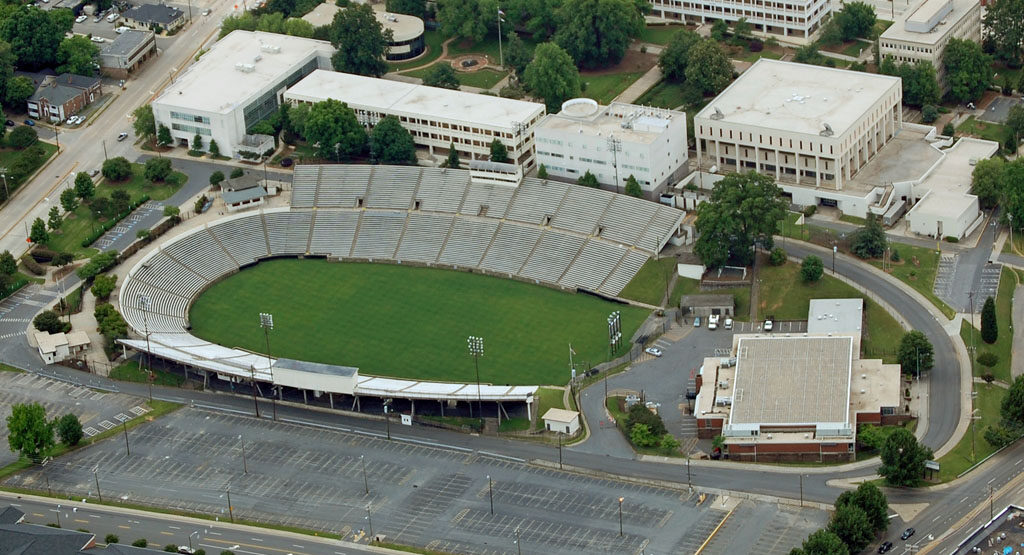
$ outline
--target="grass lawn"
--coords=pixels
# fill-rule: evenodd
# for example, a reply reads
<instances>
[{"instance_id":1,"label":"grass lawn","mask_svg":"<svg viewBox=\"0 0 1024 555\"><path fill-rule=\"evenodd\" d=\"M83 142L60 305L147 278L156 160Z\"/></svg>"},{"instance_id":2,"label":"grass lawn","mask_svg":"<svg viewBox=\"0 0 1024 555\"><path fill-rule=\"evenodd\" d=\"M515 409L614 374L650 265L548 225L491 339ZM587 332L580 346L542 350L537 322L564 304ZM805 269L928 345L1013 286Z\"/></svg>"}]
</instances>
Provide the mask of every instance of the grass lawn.
<instances>
[{"instance_id":1,"label":"grass lawn","mask_svg":"<svg viewBox=\"0 0 1024 555\"><path fill-rule=\"evenodd\" d=\"M581 96L591 98L603 105L607 105L627 88L644 74L644 72L636 71L628 72L596 75L590 74L581 74L581 79L587 85Z\"/></svg>"},{"instance_id":2,"label":"grass lawn","mask_svg":"<svg viewBox=\"0 0 1024 555\"><path fill-rule=\"evenodd\" d=\"M270 337L272 355L324 363L357 366L362 374L445 381L475 381L473 360L466 351L466 337L474 335L485 338L485 353L479 362L481 381L499 384L566 384L567 345L571 342L581 360L601 361L607 359L606 318L611 311L621 311L623 336L629 338L648 315L647 310L603 301L591 296L565 293L525 283L457 271L379 264L335 263L322 260L267 260L217 283L198 298L189 314L195 335L225 345L263 352L265 345L262 331L255 323L259 312L274 313L276 326ZM288 287L301 282L302 288Z\"/></svg>"},{"instance_id":3,"label":"grass lawn","mask_svg":"<svg viewBox=\"0 0 1024 555\"><path fill-rule=\"evenodd\" d=\"M147 194L153 200L164 200L171 197L187 180L187 176L181 172L173 171L173 178L164 183L154 184L144 178L144 164L132 164L133 176L124 182L114 184L104 181L96 187L96 196L110 198L114 190L126 190L133 203ZM81 242L91 234L95 228L99 227L100 221L95 218L87 206L81 205L74 211L74 217L65 216L60 233L51 233L51 239L47 246L58 252L71 252L78 258L85 258L97 253L97 249L82 247Z\"/></svg>"},{"instance_id":4,"label":"grass lawn","mask_svg":"<svg viewBox=\"0 0 1024 555\"><path fill-rule=\"evenodd\" d=\"M991 352L998 356L998 363L989 370L975 361L974 368L974 375L979 377L991 371L995 378L1008 384L1012 382L1011 367L1013 334L1012 327L1012 298L1017 282L1013 273L1010 269L1004 267L1002 273L996 299L996 307L998 336L996 342L990 345L982 341L980 333L980 316L975 316L975 324L979 327L974 329L974 344L979 355L985 352ZM961 330L961 336L968 349L971 345L970 320L963 320ZM983 303L983 298L977 301Z\"/></svg>"},{"instance_id":5,"label":"grass lawn","mask_svg":"<svg viewBox=\"0 0 1024 555\"><path fill-rule=\"evenodd\" d=\"M25 150L2 147L0 150L0 167L10 167L14 166L15 162L21 159ZM39 165L31 168L32 172L43 165L54 155L57 150L56 146L39 140L36 144L42 149L44 154L40 160ZM9 175L7 178L7 190L13 195L17 188L21 186L28 177L28 176L15 180ZM6 139L1 143L6 146Z\"/></svg>"},{"instance_id":6,"label":"grass lawn","mask_svg":"<svg viewBox=\"0 0 1024 555\"><path fill-rule=\"evenodd\" d=\"M388 63L389 71L395 72L422 66L433 62L439 58L442 52L442 45L445 39L439 30L428 30L424 32L424 37L426 48L424 54L413 60L406 61L395 63Z\"/></svg>"},{"instance_id":7,"label":"grass lawn","mask_svg":"<svg viewBox=\"0 0 1024 555\"><path fill-rule=\"evenodd\" d=\"M782 58L782 54L768 50L764 50L757 52L751 52L745 49L743 51L735 55L729 56L733 59L752 63L762 58L765 58L777 60Z\"/></svg>"},{"instance_id":8,"label":"grass lawn","mask_svg":"<svg viewBox=\"0 0 1024 555\"><path fill-rule=\"evenodd\" d=\"M750 307L750 287L737 287L735 288L727 288L717 289L706 292L709 294L730 294L734 297L735 306L734 319L737 321L749 321ZM701 293L699 286L699 280L688 278L678 277L670 297L670 307L678 307L681 296Z\"/></svg>"},{"instance_id":9,"label":"grass lawn","mask_svg":"<svg viewBox=\"0 0 1024 555\"><path fill-rule=\"evenodd\" d=\"M674 35L679 31L688 28L684 25L647 25L638 39L641 42L651 43L661 45L665 45L669 43Z\"/></svg>"},{"instance_id":10,"label":"grass lawn","mask_svg":"<svg viewBox=\"0 0 1024 555\"><path fill-rule=\"evenodd\" d=\"M140 383L148 383L148 375L144 368L140 368L139 361L126 361L111 370L109 377L116 380ZM180 387L184 382L184 377L176 374L157 369L153 369L154 385Z\"/></svg>"},{"instance_id":11,"label":"grass lawn","mask_svg":"<svg viewBox=\"0 0 1024 555\"><path fill-rule=\"evenodd\" d=\"M536 414L539 421L548 410L552 408L566 409L563 403L564 394L564 390L556 388L540 388L538 391L539 400L538 409Z\"/></svg>"},{"instance_id":12,"label":"grass lawn","mask_svg":"<svg viewBox=\"0 0 1024 555\"><path fill-rule=\"evenodd\" d=\"M653 106L663 108L674 109L685 104L683 93L682 85L677 83L672 83L666 80L662 80L649 89L634 102L639 105Z\"/></svg>"},{"instance_id":13,"label":"grass lawn","mask_svg":"<svg viewBox=\"0 0 1024 555\"><path fill-rule=\"evenodd\" d=\"M876 22L872 30L870 38L873 40L878 38L885 30L893 24L893 21L886 20L880 19L876 19Z\"/></svg>"},{"instance_id":14,"label":"grass lawn","mask_svg":"<svg viewBox=\"0 0 1024 555\"><path fill-rule=\"evenodd\" d=\"M858 57L860 54L862 49L871 49L871 44L863 42L859 40L854 40L845 43L841 43L833 45L827 45L821 46L821 50L845 55L853 57Z\"/></svg>"},{"instance_id":15,"label":"grass lawn","mask_svg":"<svg viewBox=\"0 0 1024 555\"><path fill-rule=\"evenodd\" d=\"M850 215L844 214L839 217L839 220L845 222L853 224L860 226L865 226L867 222L867 219L858 217Z\"/></svg>"},{"instance_id":16,"label":"grass lawn","mask_svg":"<svg viewBox=\"0 0 1024 555\"><path fill-rule=\"evenodd\" d=\"M480 42L476 42L468 39L457 39L450 43L448 49L448 58L454 58L467 54L483 54L487 55L491 63L496 65L499 63L501 55L497 38L488 36L486 40ZM528 35L521 35L520 38L523 42L528 55L528 59L532 59L532 53L538 42Z\"/></svg>"},{"instance_id":17,"label":"grass lawn","mask_svg":"<svg viewBox=\"0 0 1024 555\"><path fill-rule=\"evenodd\" d=\"M666 290L666 281L670 280L677 263L675 257L667 257L659 260L652 258L648 259L640 270L620 293L621 297L656 306L660 306Z\"/></svg>"},{"instance_id":18,"label":"grass lawn","mask_svg":"<svg viewBox=\"0 0 1024 555\"><path fill-rule=\"evenodd\" d=\"M955 479L957 475L963 472L996 450L984 438L984 431L988 426L997 424L1000 419L1000 404L1006 390L995 385L981 384L976 384L974 389L978 392L974 403L981 420L975 421L975 430L974 434L968 431L954 449L939 459L940 469L938 476L940 482L945 482ZM972 459L972 435L974 446L974 456Z\"/></svg>"},{"instance_id":19,"label":"grass lawn","mask_svg":"<svg viewBox=\"0 0 1024 555\"><path fill-rule=\"evenodd\" d=\"M958 134L967 134L977 136L984 139L997 141L1001 148L1011 136L1011 130L1006 125L980 121L973 116L971 116L955 129Z\"/></svg>"},{"instance_id":20,"label":"grass lawn","mask_svg":"<svg viewBox=\"0 0 1024 555\"><path fill-rule=\"evenodd\" d=\"M485 69L474 72L456 72L456 77L461 85L475 87L482 89L489 89L497 84L508 75L508 72Z\"/></svg>"},{"instance_id":21,"label":"grass lawn","mask_svg":"<svg viewBox=\"0 0 1024 555\"><path fill-rule=\"evenodd\" d=\"M933 293L933 287L937 272L937 264L940 257L936 250L894 242L890 242L890 247L899 252L900 261L891 265L890 274L911 286L934 304L948 318L952 319L955 315L955 311ZM882 265L881 260L872 260L868 262L880 269Z\"/></svg>"}]
</instances>

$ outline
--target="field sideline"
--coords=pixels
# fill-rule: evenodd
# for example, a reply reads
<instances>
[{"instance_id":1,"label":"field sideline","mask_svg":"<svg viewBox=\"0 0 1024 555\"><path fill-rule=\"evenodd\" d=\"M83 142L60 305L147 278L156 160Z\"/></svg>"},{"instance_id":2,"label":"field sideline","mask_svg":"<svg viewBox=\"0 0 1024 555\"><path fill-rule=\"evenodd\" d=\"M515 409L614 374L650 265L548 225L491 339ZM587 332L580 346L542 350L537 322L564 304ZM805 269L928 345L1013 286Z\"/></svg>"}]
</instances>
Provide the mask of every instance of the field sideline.
<instances>
[{"instance_id":1,"label":"field sideline","mask_svg":"<svg viewBox=\"0 0 1024 555\"><path fill-rule=\"evenodd\" d=\"M569 380L568 345L571 341L578 361L601 362L607 358L607 315L616 309L622 313L622 331L626 342L648 315L648 310L608 302L588 295L565 293L535 285L464 272L386 264L339 263L322 260L277 259L265 261L225 279L204 292L189 310L194 335L223 345L265 352L265 342L258 315L261 311L273 313L275 326L270 337L272 356L359 367L361 374L443 381L475 381L474 366L465 341L470 334L485 338L485 354L480 360L480 381L498 384L528 385L565 384Z\"/></svg>"}]
</instances>

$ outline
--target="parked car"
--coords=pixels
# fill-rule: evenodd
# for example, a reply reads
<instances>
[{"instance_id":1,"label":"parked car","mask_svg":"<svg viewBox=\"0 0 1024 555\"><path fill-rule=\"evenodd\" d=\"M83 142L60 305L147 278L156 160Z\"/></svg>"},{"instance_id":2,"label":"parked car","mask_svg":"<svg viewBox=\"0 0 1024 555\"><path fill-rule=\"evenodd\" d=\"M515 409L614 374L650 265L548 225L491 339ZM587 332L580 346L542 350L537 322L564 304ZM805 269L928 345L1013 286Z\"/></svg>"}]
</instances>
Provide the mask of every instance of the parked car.
<instances>
[{"instance_id":1,"label":"parked car","mask_svg":"<svg viewBox=\"0 0 1024 555\"><path fill-rule=\"evenodd\" d=\"M118 136L116 140L120 142L123 141L128 137L128 133L126 132L121 132Z\"/></svg>"},{"instance_id":2,"label":"parked car","mask_svg":"<svg viewBox=\"0 0 1024 555\"><path fill-rule=\"evenodd\" d=\"M188 546L178 546L178 550L177 552L182 555L194 555L196 551L192 548Z\"/></svg>"},{"instance_id":3,"label":"parked car","mask_svg":"<svg viewBox=\"0 0 1024 555\"><path fill-rule=\"evenodd\" d=\"M661 357L663 353L659 348L655 347L649 347L645 349L645 352L652 355L656 357Z\"/></svg>"},{"instance_id":4,"label":"parked car","mask_svg":"<svg viewBox=\"0 0 1024 555\"><path fill-rule=\"evenodd\" d=\"M709 330L715 330L717 329L720 317L718 314L711 314L708 319L708 326L707 326Z\"/></svg>"},{"instance_id":5,"label":"parked car","mask_svg":"<svg viewBox=\"0 0 1024 555\"><path fill-rule=\"evenodd\" d=\"M89 172L90 177L95 177L100 173L100 169L96 168L98 169L94 169Z\"/></svg>"},{"instance_id":6,"label":"parked car","mask_svg":"<svg viewBox=\"0 0 1024 555\"><path fill-rule=\"evenodd\" d=\"M202 11L202 15L204 16L208 16L211 12L211 10L210 9L206 9Z\"/></svg>"},{"instance_id":7,"label":"parked car","mask_svg":"<svg viewBox=\"0 0 1024 555\"><path fill-rule=\"evenodd\" d=\"M915 534L916 532L915 528L911 527L912 528L907 528L901 535L901 540L906 540Z\"/></svg>"},{"instance_id":8,"label":"parked car","mask_svg":"<svg viewBox=\"0 0 1024 555\"><path fill-rule=\"evenodd\" d=\"M694 318L694 322L693 324L695 328L697 328L701 327L701 318L698 316Z\"/></svg>"},{"instance_id":9,"label":"parked car","mask_svg":"<svg viewBox=\"0 0 1024 555\"><path fill-rule=\"evenodd\" d=\"M27 120L24 120L25 125L32 126L36 125L35 124L34 121L30 119L25 119Z\"/></svg>"},{"instance_id":10,"label":"parked car","mask_svg":"<svg viewBox=\"0 0 1024 555\"><path fill-rule=\"evenodd\" d=\"M102 43L106 41L105 40L103 37L93 36L92 38L91 36L91 41L98 43Z\"/></svg>"},{"instance_id":11,"label":"parked car","mask_svg":"<svg viewBox=\"0 0 1024 555\"><path fill-rule=\"evenodd\" d=\"M733 321L731 318L727 317L724 321L724 329L727 330L732 330L733 326Z\"/></svg>"},{"instance_id":12,"label":"parked car","mask_svg":"<svg viewBox=\"0 0 1024 555\"><path fill-rule=\"evenodd\" d=\"M102 19L102 14L98 14L100 15L96 15L93 20L95 23L99 23Z\"/></svg>"},{"instance_id":13,"label":"parked car","mask_svg":"<svg viewBox=\"0 0 1024 555\"><path fill-rule=\"evenodd\" d=\"M114 12L115 13L110 13L106 18L108 22L112 23L117 20L120 16L118 13Z\"/></svg>"},{"instance_id":14,"label":"parked car","mask_svg":"<svg viewBox=\"0 0 1024 555\"><path fill-rule=\"evenodd\" d=\"M890 541L885 541L879 546L878 551L879 554L883 554L889 552L893 547L893 543Z\"/></svg>"},{"instance_id":15,"label":"parked car","mask_svg":"<svg viewBox=\"0 0 1024 555\"><path fill-rule=\"evenodd\" d=\"M131 29L130 27L124 26L120 26L115 29L115 33L122 34L126 31Z\"/></svg>"},{"instance_id":16,"label":"parked car","mask_svg":"<svg viewBox=\"0 0 1024 555\"><path fill-rule=\"evenodd\" d=\"M88 18L86 15L79 15L75 20L76 23L81 23L85 22Z\"/></svg>"},{"instance_id":17,"label":"parked car","mask_svg":"<svg viewBox=\"0 0 1024 555\"><path fill-rule=\"evenodd\" d=\"M11 127L15 126L16 125L14 121L9 119L7 119L5 123L6 126Z\"/></svg>"},{"instance_id":18,"label":"parked car","mask_svg":"<svg viewBox=\"0 0 1024 555\"><path fill-rule=\"evenodd\" d=\"M772 331L773 327L773 320L771 319L766 319L763 325L763 330L767 332L768 332Z\"/></svg>"}]
</instances>

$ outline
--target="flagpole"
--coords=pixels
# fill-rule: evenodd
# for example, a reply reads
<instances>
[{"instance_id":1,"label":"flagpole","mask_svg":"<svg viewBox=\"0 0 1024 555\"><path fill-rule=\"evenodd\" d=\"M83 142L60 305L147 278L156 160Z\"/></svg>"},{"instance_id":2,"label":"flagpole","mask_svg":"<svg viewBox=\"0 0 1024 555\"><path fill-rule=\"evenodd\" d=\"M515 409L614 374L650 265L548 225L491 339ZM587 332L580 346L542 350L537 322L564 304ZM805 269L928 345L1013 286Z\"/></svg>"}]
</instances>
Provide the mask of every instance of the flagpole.
<instances>
[{"instance_id":1,"label":"flagpole","mask_svg":"<svg viewBox=\"0 0 1024 555\"><path fill-rule=\"evenodd\" d=\"M502 69L504 67L503 60L502 40L501 25L503 12L499 8L497 17L498 21L498 28L499 50L499 64Z\"/></svg>"},{"instance_id":2,"label":"flagpole","mask_svg":"<svg viewBox=\"0 0 1024 555\"><path fill-rule=\"evenodd\" d=\"M574 369L573 358L574 351L573 350L571 346L571 341L569 344L569 354L570 366L570 370Z\"/></svg>"}]
</instances>

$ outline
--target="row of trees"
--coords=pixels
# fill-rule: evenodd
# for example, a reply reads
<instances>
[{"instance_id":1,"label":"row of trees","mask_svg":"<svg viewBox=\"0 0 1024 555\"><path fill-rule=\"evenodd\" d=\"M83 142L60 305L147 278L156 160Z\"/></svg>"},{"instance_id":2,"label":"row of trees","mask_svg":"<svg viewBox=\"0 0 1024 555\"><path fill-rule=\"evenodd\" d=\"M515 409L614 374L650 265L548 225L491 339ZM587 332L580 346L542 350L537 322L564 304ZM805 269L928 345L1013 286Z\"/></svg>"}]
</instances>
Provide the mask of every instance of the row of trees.
<instances>
[{"instance_id":1,"label":"row of trees","mask_svg":"<svg viewBox=\"0 0 1024 555\"><path fill-rule=\"evenodd\" d=\"M6 418L7 428L9 433L8 440L10 450L34 462L39 462L56 446L55 433L66 446L76 446L83 438L83 430L79 419L74 414L67 414L53 420L47 420L45 408L39 402L30 404L16 404L12 406L12 413Z\"/></svg>"},{"instance_id":2,"label":"row of trees","mask_svg":"<svg viewBox=\"0 0 1024 555\"><path fill-rule=\"evenodd\" d=\"M689 102L699 102L703 96L717 94L727 86L733 77L733 68L728 56L717 41L713 39L703 39L694 31L684 29L677 32L666 46L659 58L659 64L664 78L670 81L684 84Z\"/></svg>"},{"instance_id":3,"label":"row of trees","mask_svg":"<svg viewBox=\"0 0 1024 555\"><path fill-rule=\"evenodd\" d=\"M792 549L789 555L844 555L861 552L880 533L885 531L889 524L887 499L882 491L875 485L865 482L858 486L856 490L843 492L834 503L835 511L826 528L814 532L803 542L801 547Z\"/></svg>"}]
</instances>

